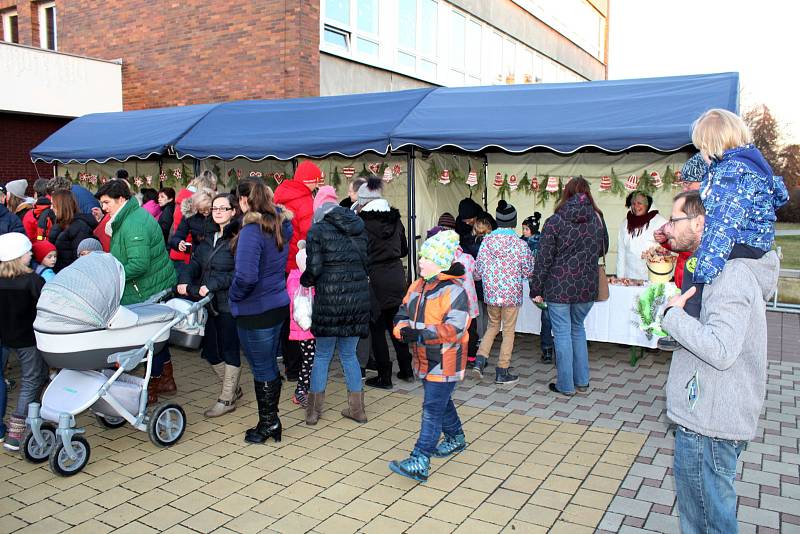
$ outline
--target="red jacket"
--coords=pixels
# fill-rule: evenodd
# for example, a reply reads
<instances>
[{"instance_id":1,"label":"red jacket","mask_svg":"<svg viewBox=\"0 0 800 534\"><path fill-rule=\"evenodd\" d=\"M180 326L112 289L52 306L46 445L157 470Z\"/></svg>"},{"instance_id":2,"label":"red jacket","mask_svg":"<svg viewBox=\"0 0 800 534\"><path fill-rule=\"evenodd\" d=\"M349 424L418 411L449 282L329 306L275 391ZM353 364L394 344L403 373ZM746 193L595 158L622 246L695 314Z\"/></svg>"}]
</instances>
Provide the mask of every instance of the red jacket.
<instances>
[{"instance_id":1,"label":"red jacket","mask_svg":"<svg viewBox=\"0 0 800 534\"><path fill-rule=\"evenodd\" d=\"M40 239L47 239L50 233L52 222L48 220L46 228L40 231L38 226L39 222L39 216L45 211L52 208L48 200L47 204L37 202L33 208L27 211L22 219L22 223L26 234L32 243Z\"/></svg>"},{"instance_id":2,"label":"red jacket","mask_svg":"<svg viewBox=\"0 0 800 534\"><path fill-rule=\"evenodd\" d=\"M110 218L108 214L105 214L93 231L94 236L99 240L102 246L104 252L108 253L110 250L111 237L106 233L106 227Z\"/></svg>"},{"instance_id":3,"label":"red jacket","mask_svg":"<svg viewBox=\"0 0 800 534\"><path fill-rule=\"evenodd\" d=\"M173 218L172 234L177 229L183 216L181 209L183 201L191 197L195 193L188 189L182 189L176 194L175 203L175 208ZM171 249L169 251L170 260L181 261L188 264L190 260L190 254ZM191 235L187 235L185 242L191 242Z\"/></svg>"},{"instance_id":4,"label":"red jacket","mask_svg":"<svg viewBox=\"0 0 800 534\"><path fill-rule=\"evenodd\" d=\"M297 243L301 240L305 240L312 223L313 215L313 198L310 189L300 181L286 180L276 188L274 195L274 202L284 207L293 213L292 225L293 233L289 245L289 254L286 269L286 273L296 268L296 255L298 251Z\"/></svg>"}]
</instances>

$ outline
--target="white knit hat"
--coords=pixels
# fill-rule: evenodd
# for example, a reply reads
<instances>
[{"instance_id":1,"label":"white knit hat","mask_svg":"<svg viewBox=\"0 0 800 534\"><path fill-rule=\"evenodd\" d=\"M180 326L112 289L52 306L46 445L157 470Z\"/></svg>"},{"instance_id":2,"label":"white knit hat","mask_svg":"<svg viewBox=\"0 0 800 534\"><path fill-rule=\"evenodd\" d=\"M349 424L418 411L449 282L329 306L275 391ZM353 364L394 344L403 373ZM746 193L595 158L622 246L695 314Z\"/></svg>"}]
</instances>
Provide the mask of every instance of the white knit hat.
<instances>
[{"instance_id":1,"label":"white knit hat","mask_svg":"<svg viewBox=\"0 0 800 534\"><path fill-rule=\"evenodd\" d=\"M26 199L26 191L28 187L28 182L24 179L19 179L17 180L9 181L5 186L6 191L11 194L20 199Z\"/></svg>"},{"instance_id":2,"label":"white knit hat","mask_svg":"<svg viewBox=\"0 0 800 534\"><path fill-rule=\"evenodd\" d=\"M0 236L0 261L10 261L21 257L31 250L32 246L30 241L26 235L18 232L10 232Z\"/></svg>"}]
</instances>

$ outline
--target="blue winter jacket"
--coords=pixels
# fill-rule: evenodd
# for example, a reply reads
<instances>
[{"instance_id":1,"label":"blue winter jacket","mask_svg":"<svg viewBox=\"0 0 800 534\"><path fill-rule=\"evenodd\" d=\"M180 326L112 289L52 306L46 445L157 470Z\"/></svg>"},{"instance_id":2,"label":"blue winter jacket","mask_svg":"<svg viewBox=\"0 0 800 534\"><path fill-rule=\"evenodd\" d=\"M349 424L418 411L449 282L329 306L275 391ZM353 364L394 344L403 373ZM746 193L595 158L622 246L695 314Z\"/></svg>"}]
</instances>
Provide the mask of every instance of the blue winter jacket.
<instances>
[{"instance_id":1,"label":"blue winter jacket","mask_svg":"<svg viewBox=\"0 0 800 534\"><path fill-rule=\"evenodd\" d=\"M290 239L293 231L291 223L287 218L282 222L283 250L278 250L275 238L263 232L258 221L261 215L251 211L245 215L236 246L234 275L228 294L232 316L236 317L261 314L269 310L289 305L289 299L286 289L285 272L288 256Z\"/></svg>"},{"instance_id":2,"label":"blue winter jacket","mask_svg":"<svg viewBox=\"0 0 800 534\"><path fill-rule=\"evenodd\" d=\"M755 145L750 144L725 151L721 159L713 161L701 188L701 195L706 211L704 233L699 247L695 254L697 262L693 277L694 283L709 283L721 272L735 244L742 244L768 252L773 245L776 216L775 212L788 201L788 191L781 177L773 175L772 169Z\"/></svg>"},{"instance_id":3,"label":"blue winter jacket","mask_svg":"<svg viewBox=\"0 0 800 534\"><path fill-rule=\"evenodd\" d=\"M89 190L77 184L72 184L71 191L76 199L80 212L86 214L91 214L92 208L100 208L100 203Z\"/></svg>"},{"instance_id":4,"label":"blue winter jacket","mask_svg":"<svg viewBox=\"0 0 800 534\"><path fill-rule=\"evenodd\" d=\"M0 205L0 235L12 232L16 232L25 234L24 228L19 218L8 210L4 205Z\"/></svg>"}]
</instances>

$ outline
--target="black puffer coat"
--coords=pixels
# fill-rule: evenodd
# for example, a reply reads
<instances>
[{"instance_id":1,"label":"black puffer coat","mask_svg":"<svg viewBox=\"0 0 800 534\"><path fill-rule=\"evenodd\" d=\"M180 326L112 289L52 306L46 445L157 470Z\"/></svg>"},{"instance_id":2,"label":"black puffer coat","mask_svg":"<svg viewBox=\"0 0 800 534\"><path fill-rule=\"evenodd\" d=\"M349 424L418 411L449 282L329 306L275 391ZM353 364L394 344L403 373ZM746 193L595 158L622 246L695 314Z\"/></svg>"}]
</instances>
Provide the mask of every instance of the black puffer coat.
<instances>
[{"instance_id":1,"label":"black puffer coat","mask_svg":"<svg viewBox=\"0 0 800 534\"><path fill-rule=\"evenodd\" d=\"M301 278L301 284L306 287L314 286L316 291L313 306L311 331L317 337L367 337L370 318L370 300L367 270L367 238L364 228L364 223L353 211L337 206L324 216L322 221L313 224L306 237L307 267Z\"/></svg>"},{"instance_id":2,"label":"black puffer coat","mask_svg":"<svg viewBox=\"0 0 800 534\"><path fill-rule=\"evenodd\" d=\"M214 244L214 236L219 227L209 219L205 239L194 245L190 263L180 273L177 284L188 284L187 291L189 297L196 301L200 299L199 288L204 285L215 295L212 301L213 306L216 311L230 313L230 307L228 299L228 293L233 277L235 265L234 258L230 248L231 240L238 233L242 222L238 219L233 219L224 229L222 237Z\"/></svg>"},{"instance_id":3,"label":"black puffer coat","mask_svg":"<svg viewBox=\"0 0 800 534\"><path fill-rule=\"evenodd\" d=\"M169 247L174 250L178 250L178 246L181 240L186 240L187 236L191 234L191 241L193 244L202 242L205 238L207 230L207 223L212 219L208 216L197 213L189 217L184 217L181 221L172 237L169 241Z\"/></svg>"},{"instance_id":4,"label":"black puffer coat","mask_svg":"<svg viewBox=\"0 0 800 534\"><path fill-rule=\"evenodd\" d=\"M162 207L162 211L158 221L164 236L165 243L169 242L169 235L173 225L174 218L174 214L176 206L175 202L172 201Z\"/></svg>"},{"instance_id":5,"label":"black puffer coat","mask_svg":"<svg viewBox=\"0 0 800 534\"><path fill-rule=\"evenodd\" d=\"M371 211L361 210L360 216L364 222L368 239L368 261L370 281L378 306L381 310L395 308L401 304L407 289L405 270L401 260L408 255L408 249L405 229L402 223L400 212L393 207L388 211Z\"/></svg>"},{"instance_id":6,"label":"black puffer coat","mask_svg":"<svg viewBox=\"0 0 800 534\"><path fill-rule=\"evenodd\" d=\"M94 237L93 232L98 223L92 215L88 214L78 213L70 224L66 229L62 229L60 225L56 224L53 225L48 239L56 248L57 254L57 260L54 268L54 272L58 272L72 263L78 258L77 248L81 241L87 238Z\"/></svg>"}]
</instances>

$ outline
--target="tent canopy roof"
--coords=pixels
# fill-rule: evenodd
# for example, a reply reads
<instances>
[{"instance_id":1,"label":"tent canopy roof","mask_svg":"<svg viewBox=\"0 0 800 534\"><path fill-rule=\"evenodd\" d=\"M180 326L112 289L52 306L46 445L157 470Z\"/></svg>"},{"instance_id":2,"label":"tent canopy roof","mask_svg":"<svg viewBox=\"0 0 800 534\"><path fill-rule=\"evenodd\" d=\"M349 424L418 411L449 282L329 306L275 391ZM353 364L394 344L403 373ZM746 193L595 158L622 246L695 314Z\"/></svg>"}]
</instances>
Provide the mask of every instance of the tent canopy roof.
<instances>
[{"instance_id":1,"label":"tent canopy roof","mask_svg":"<svg viewBox=\"0 0 800 534\"><path fill-rule=\"evenodd\" d=\"M567 154L590 146L617 153L639 145L662 151L675 151L691 143L691 123L710 107L738 111L738 73L716 74L555 84L418 89L394 92L280 100L244 101L114 113L91 114L75 119L40 144L30 153L34 161L78 162L120 160L162 155L172 148L179 157L234 159L241 156L253 160L272 158L287 160L298 156L319 157L335 154L353 157L368 150L381 154L412 145L429 150L450 146L476 152L494 148L511 152L521 152L540 147Z\"/></svg>"}]
</instances>

